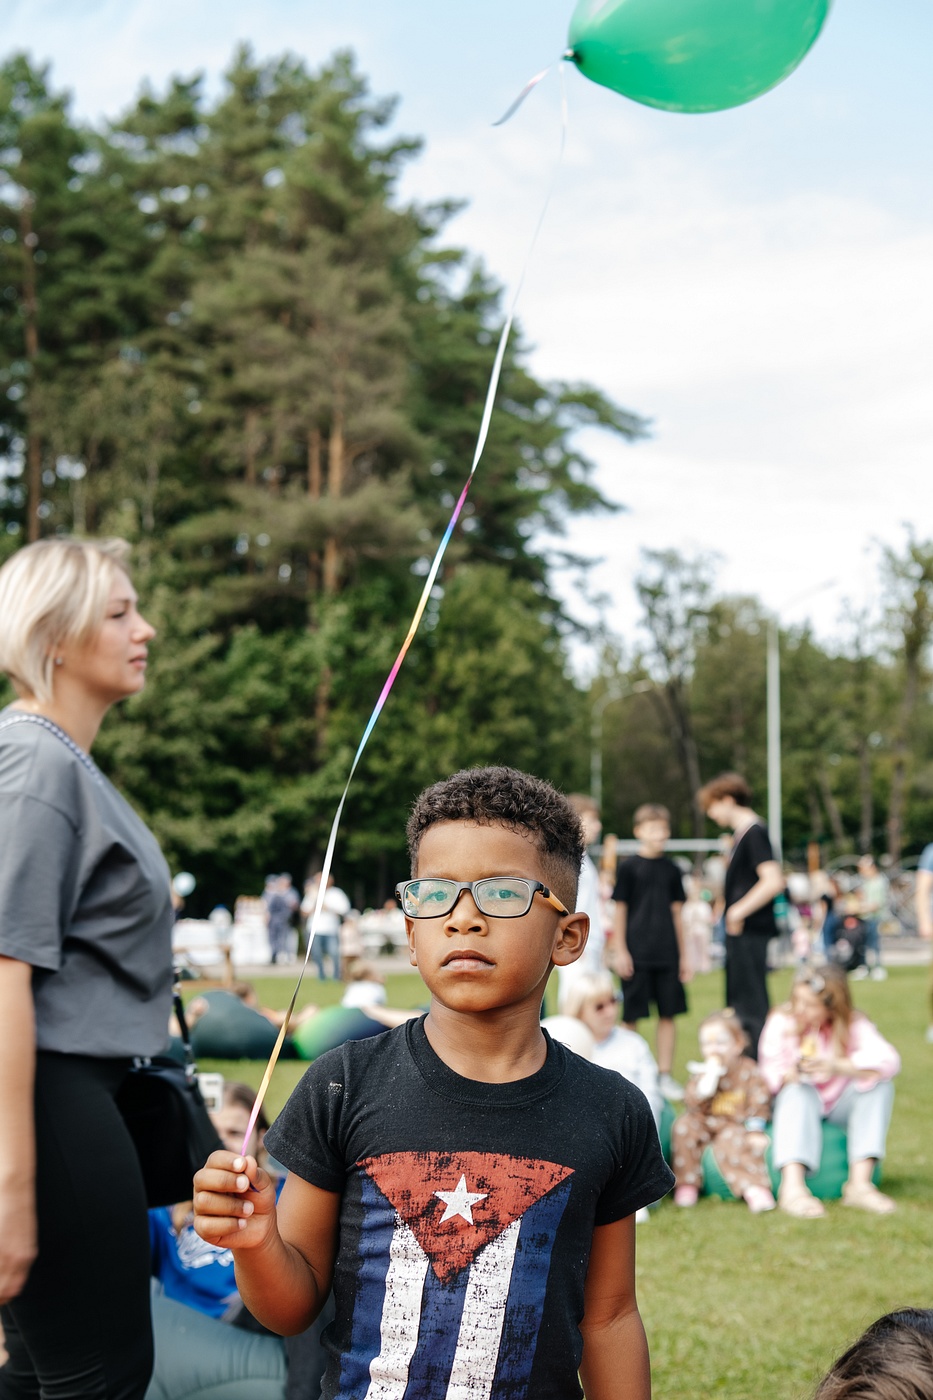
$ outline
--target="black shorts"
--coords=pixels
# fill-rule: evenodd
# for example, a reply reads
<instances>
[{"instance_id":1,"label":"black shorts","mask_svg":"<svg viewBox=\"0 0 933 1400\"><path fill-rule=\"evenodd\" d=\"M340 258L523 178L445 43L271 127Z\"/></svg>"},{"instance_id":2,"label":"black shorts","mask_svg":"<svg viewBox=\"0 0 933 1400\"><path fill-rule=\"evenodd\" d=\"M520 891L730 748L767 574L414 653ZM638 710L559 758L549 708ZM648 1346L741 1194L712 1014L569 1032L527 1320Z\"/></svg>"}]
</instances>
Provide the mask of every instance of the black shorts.
<instances>
[{"instance_id":1,"label":"black shorts","mask_svg":"<svg viewBox=\"0 0 933 1400\"><path fill-rule=\"evenodd\" d=\"M685 992L676 967L636 967L632 978L622 980L623 1004L623 1022L631 1023L649 1017L652 1003L656 1004L659 1017L668 1018L687 1013L687 1002Z\"/></svg>"}]
</instances>

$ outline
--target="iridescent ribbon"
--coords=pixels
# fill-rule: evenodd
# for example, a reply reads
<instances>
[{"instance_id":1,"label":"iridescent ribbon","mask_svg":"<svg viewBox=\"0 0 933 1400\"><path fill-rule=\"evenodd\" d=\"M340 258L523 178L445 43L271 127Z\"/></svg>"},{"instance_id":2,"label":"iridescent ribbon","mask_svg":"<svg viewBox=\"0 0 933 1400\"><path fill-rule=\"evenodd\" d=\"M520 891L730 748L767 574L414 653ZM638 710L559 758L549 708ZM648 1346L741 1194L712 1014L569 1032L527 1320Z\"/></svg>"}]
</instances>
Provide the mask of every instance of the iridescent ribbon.
<instances>
[{"instance_id":1,"label":"iridescent ribbon","mask_svg":"<svg viewBox=\"0 0 933 1400\"><path fill-rule=\"evenodd\" d=\"M558 156L548 189L528 247L508 313L500 335L486 395L481 423L469 474L436 551L409 628L360 739L331 826L313 912L308 930L307 951L281 1027L264 1074L251 1112L240 1155L245 1155L287 1033L310 956L325 898L339 828L346 800L359 763L418 629L452 535L461 514L485 447L505 354L516 310L533 254L556 184L565 149L568 117L563 71L559 69L561 84L561 132ZM532 89L551 69L547 69L535 77L497 125L508 119Z\"/></svg>"}]
</instances>

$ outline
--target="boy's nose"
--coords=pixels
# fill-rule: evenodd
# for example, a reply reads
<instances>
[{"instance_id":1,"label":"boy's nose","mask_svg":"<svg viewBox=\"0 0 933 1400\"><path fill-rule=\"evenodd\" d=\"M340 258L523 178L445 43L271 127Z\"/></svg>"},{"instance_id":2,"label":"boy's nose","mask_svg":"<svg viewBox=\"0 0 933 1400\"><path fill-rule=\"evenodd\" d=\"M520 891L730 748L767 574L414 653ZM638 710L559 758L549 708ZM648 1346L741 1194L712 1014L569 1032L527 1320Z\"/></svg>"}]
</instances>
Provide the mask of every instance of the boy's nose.
<instances>
[{"instance_id":1,"label":"boy's nose","mask_svg":"<svg viewBox=\"0 0 933 1400\"><path fill-rule=\"evenodd\" d=\"M453 933L465 930L476 930L485 931L487 926L485 918L474 901L471 891L464 889L460 893L453 907L448 913L445 923L445 928Z\"/></svg>"}]
</instances>

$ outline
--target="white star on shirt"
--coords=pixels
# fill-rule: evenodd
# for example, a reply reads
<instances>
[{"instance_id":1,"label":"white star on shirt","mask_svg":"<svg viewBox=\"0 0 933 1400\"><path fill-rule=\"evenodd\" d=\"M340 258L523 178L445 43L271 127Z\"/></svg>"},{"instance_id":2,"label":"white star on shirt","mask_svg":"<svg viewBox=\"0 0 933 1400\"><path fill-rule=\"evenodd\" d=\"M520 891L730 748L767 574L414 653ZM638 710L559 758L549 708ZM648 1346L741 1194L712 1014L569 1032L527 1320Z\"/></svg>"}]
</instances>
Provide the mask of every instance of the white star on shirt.
<instances>
[{"instance_id":1,"label":"white star on shirt","mask_svg":"<svg viewBox=\"0 0 933 1400\"><path fill-rule=\"evenodd\" d=\"M467 1188L465 1175L461 1175L460 1179L454 1191L437 1191L433 1194L445 1203L445 1212L441 1218L440 1224L459 1216L468 1223L473 1224L472 1206L487 1197L488 1193L470 1193Z\"/></svg>"}]
</instances>

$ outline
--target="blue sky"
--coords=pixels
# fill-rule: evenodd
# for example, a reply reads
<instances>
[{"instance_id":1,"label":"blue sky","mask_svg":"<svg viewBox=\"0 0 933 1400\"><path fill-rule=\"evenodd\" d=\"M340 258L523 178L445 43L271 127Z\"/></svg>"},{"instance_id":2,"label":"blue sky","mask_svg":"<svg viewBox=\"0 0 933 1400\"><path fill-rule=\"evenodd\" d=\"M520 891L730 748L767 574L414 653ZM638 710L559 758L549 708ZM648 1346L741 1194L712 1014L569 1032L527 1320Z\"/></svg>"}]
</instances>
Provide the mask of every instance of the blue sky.
<instances>
[{"instance_id":1,"label":"blue sky","mask_svg":"<svg viewBox=\"0 0 933 1400\"><path fill-rule=\"evenodd\" d=\"M537 372L547 378L588 379L654 422L651 442L625 449L594 433L585 440L607 494L628 506L626 514L571 527L569 547L602 560L592 581L610 597L609 621L631 636L636 612L631 585L641 546L718 549L724 587L757 592L775 609L833 577L835 586L789 608L788 621L811 615L823 635L837 634L842 601L873 602L877 540L900 541L905 520L930 535L933 352L932 7L927 0L837 0L823 34L804 64L784 85L744 108L708 116L671 115L640 107L567 72L571 124L566 159L519 310ZM403 193L416 198L463 197L469 202L448 235L476 252L505 283L513 284L553 165L558 140L557 83L549 78L504 129L490 126L529 76L561 53L572 5L558 0L474 0L459 6L416 0L345 0L340 4L268 0L260 7L230 0L0 0L3 52L22 47L52 63L53 82L71 88L79 114L98 119L130 103L144 77L161 87L170 73L205 70L214 86L238 39L249 40L261 56L293 49L315 65L337 47L353 47L376 92L400 95L397 129L425 138L425 151L406 176ZM572 606L586 614L568 574L562 585Z\"/></svg>"}]
</instances>

